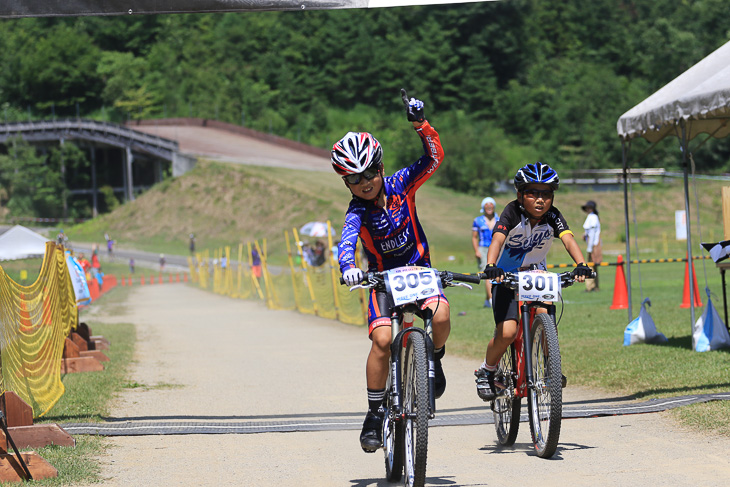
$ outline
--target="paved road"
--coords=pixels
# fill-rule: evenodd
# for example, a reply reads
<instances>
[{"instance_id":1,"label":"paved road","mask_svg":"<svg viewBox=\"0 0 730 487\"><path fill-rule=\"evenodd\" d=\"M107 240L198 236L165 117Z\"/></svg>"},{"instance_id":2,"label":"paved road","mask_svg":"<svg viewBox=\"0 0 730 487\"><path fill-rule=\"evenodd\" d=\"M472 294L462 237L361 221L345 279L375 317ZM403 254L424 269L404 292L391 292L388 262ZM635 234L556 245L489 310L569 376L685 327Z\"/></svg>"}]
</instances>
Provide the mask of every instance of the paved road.
<instances>
[{"instance_id":1,"label":"paved road","mask_svg":"<svg viewBox=\"0 0 730 487\"><path fill-rule=\"evenodd\" d=\"M163 435L109 437L112 447L102 460L106 486L154 485L177 486L385 486L382 454L363 454L357 441L365 404L364 364L369 345L363 329L289 311L270 311L258 302L230 299L180 284L133 288L124 313L92 306L84 321L135 322L139 340L130 379L150 387L124 390L111 411L114 422L153 425L190 423L227 425L244 422L268 425L281 421L322 419L343 422L341 429L287 433ZM730 439L706 437L677 429L666 412L647 414L564 420L558 453L550 461L536 457L529 442L529 427L524 422L514 448L498 448L492 425L440 426L429 429L428 486L498 486L528 483L543 486L631 486L662 485L725 486L730 475ZM483 404L476 398L471 373L475 363L447 354L444 365L448 380L447 394L437 402L441 416L476 412ZM565 391L568 406L620 401L594 391L569 386Z\"/></svg>"},{"instance_id":2,"label":"paved road","mask_svg":"<svg viewBox=\"0 0 730 487\"><path fill-rule=\"evenodd\" d=\"M194 126L170 126L141 125L133 127L136 130L178 141L180 150L187 154L217 161L261 166L282 167L297 169L327 172L331 171L331 164L328 157L317 156L265 141L259 139L214 128Z\"/></svg>"},{"instance_id":3,"label":"paved road","mask_svg":"<svg viewBox=\"0 0 730 487\"><path fill-rule=\"evenodd\" d=\"M136 266L143 266L148 268L159 269L159 259L160 253L114 248L114 259L123 264L128 263L130 258L134 258ZM184 271L189 270L188 257L184 256L165 254L166 266L166 270L171 271ZM88 259L92 252L90 244L76 244L72 242L70 247L77 253L84 253ZM109 260L106 248L99 247L99 253L102 264Z\"/></svg>"}]
</instances>

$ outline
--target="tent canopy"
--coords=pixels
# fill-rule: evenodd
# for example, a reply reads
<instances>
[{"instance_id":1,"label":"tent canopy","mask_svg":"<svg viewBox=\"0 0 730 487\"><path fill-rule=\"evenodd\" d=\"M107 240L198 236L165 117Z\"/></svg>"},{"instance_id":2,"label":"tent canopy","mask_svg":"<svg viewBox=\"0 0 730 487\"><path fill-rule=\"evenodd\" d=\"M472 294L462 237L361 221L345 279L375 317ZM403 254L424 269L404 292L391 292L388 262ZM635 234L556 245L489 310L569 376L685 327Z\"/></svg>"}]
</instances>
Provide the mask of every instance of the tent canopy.
<instances>
[{"instance_id":1,"label":"tent canopy","mask_svg":"<svg viewBox=\"0 0 730 487\"><path fill-rule=\"evenodd\" d=\"M719 138L730 135L730 41L713 52L665 86L621 116L617 123L617 132L622 139L627 140L637 137L642 137L652 142L658 141L668 135L678 135L676 131L680 121L685 119L687 128L686 139L691 140L700 133L707 133Z\"/></svg>"},{"instance_id":2,"label":"tent canopy","mask_svg":"<svg viewBox=\"0 0 730 487\"><path fill-rule=\"evenodd\" d=\"M14 260L35 257L42 257L45 255L47 238L21 225L17 225L0 235L0 261L5 260Z\"/></svg>"}]
</instances>

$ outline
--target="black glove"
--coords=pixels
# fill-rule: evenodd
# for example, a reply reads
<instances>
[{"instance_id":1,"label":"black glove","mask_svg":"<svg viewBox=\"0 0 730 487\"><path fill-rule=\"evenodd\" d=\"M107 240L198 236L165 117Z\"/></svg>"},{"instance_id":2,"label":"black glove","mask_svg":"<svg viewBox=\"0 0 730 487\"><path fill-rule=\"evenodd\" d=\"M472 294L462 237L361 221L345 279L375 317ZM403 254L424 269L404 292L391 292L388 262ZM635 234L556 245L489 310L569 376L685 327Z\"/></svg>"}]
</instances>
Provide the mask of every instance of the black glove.
<instances>
[{"instance_id":1,"label":"black glove","mask_svg":"<svg viewBox=\"0 0 730 487\"><path fill-rule=\"evenodd\" d=\"M408 98L407 94L405 89L401 89L402 100L404 104L407 113L407 117L408 121L413 122L421 122L425 121L425 117L423 111L424 103L420 100L413 98Z\"/></svg>"},{"instance_id":2,"label":"black glove","mask_svg":"<svg viewBox=\"0 0 730 487\"><path fill-rule=\"evenodd\" d=\"M578 277L579 276L583 276L587 278L591 277L593 273L592 269L584 263L579 263L576 267L573 272L574 276Z\"/></svg>"},{"instance_id":3,"label":"black glove","mask_svg":"<svg viewBox=\"0 0 730 487\"><path fill-rule=\"evenodd\" d=\"M502 268L498 267L494 264L487 264L483 272L485 279L491 280L496 279L505 275L505 273Z\"/></svg>"}]
</instances>

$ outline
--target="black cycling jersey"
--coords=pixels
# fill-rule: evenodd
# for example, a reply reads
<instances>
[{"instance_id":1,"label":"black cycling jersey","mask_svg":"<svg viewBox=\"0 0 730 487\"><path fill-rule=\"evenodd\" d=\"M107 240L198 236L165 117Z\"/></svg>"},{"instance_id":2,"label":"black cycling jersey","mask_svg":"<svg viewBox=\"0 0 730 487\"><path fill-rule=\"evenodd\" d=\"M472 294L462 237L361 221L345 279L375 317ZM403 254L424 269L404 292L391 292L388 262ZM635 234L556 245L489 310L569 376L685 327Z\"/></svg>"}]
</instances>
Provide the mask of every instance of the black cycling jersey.
<instances>
[{"instance_id":1,"label":"black cycling jersey","mask_svg":"<svg viewBox=\"0 0 730 487\"><path fill-rule=\"evenodd\" d=\"M514 200L507 205L502 212L492 232L505 234L506 238L496 264L506 272L514 272L528 267L533 264L537 264L540 269L546 269L546 257L555 237L561 238L566 232L572 234L565 219L556 207L552 206L538 223L533 227L518 201Z\"/></svg>"}]
</instances>

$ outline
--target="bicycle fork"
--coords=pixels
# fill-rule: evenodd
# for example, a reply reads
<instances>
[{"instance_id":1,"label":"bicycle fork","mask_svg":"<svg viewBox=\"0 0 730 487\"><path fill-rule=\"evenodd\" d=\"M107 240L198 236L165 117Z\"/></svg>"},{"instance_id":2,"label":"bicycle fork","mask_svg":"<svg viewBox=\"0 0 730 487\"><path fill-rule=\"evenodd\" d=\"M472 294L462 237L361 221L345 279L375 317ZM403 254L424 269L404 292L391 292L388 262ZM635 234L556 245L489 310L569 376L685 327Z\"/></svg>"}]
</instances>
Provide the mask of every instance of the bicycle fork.
<instances>
[{"instance_id":1,"label":"bicycle fork","mask_svg":"<svg viewBox=\"0 0 730 487\"><path fill-rule=\"evenodd\" d=\"M399 420L403 418L402 401L403 370L402 366L405 349L406 338L408 333L419 333L423 335L426 346L428 369L428 384L429 406L428 417L432 420L435 416L435 401L434 390L435 370L433 354L434 348L430 335L432 326L432 314L427 307L424 318L424 329L416 327L401 328L400 316L395 315L391 317L391 324L392 338L390 351L392 356L390 373L392 378L390 395L395 418Z\"/></svg>"},{"instance_id":2,"label":"bicycle fork","mask_svg":"<svg viewBox=\"0 0 730 487\"><path fill-rule=\"evenodd\" d=\"M534 382L532 370L531 341L530 303L523 303L521 306L521 311L522 317L521 321L524 353L523 352L524 362L525 381L527 390L534 390Z\"/></svg>"},{"instance_id":3,"label":"bicycle fork","mask_svg":"<svg viewBox=\"0 0 730 487\"><path fill-rule=\"evenodd\" d=\"M520 306L522 317L521 324L522 328L524 355L524 363L525 379L527 390L534 390L536 386L534 382L532 363L532 340L531 329L532 321L530 315L530 308L546 307L549 315L555 320L555 306L550 304L535 302L525 303Z\"/></svg>"}]
</instances>

